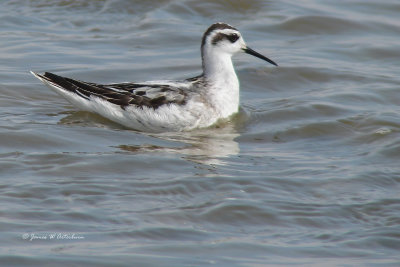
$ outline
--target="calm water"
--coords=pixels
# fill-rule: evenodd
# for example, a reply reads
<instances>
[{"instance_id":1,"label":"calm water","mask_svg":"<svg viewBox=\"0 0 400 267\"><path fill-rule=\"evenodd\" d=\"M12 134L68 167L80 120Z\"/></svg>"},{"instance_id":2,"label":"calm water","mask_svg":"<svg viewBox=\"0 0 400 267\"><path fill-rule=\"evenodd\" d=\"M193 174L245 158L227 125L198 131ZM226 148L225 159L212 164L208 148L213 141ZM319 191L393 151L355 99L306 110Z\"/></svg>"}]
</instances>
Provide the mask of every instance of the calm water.
<instances>
[{"instance_id":1,"label":"calm water","mask_svg":"<svg viewBox=\"0 0 400 267\"><path fill-rule=\"evenodd\" d=\"M138 1L106 0L102 1L6 0L0 2L0 244L0 266L207 266L400 266L400 2L392 0L374 1L256 1ZM199 45L202 33L212 22L223 21L240 28L248 45L279 63L279 69L248 55L236 55L235 64L241 83L241 113L226 125L189 133L149 134L129 130L93 114L78 111L30 75L28 70L49 71L87 81L112 82L186 78L200 73Z\"/></svg>"}]
</instances>

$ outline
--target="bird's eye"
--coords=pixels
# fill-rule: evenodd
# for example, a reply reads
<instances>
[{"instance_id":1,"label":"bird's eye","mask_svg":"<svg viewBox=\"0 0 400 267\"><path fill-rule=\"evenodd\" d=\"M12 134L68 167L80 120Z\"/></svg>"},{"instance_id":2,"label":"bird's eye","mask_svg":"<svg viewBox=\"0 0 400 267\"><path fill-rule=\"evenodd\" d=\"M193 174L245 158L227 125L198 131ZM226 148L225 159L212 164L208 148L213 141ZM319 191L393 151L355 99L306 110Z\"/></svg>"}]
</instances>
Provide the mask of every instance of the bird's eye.
<instances>
[{"instance_id":1,"label":"bird's eye","mask_svg":"<svg viewBox=\"0 0 400 267\"><path fill-rule=\"evenodd\" d=\"M229 35L227 35L228 40L232 43L236 42L239 38L238 34L234 33L233 33Z\"/></svg>"}]
</instances>

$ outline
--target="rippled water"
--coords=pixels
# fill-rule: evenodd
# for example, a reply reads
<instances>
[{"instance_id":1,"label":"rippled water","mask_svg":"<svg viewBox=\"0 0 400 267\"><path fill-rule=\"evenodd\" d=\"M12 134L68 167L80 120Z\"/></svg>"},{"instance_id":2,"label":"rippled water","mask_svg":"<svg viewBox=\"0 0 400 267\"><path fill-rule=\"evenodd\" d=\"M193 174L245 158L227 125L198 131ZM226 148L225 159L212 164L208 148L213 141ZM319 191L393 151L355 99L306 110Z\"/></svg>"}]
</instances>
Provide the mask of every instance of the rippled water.
<instances>
[{"instance_id":1,"label":"rippled water","mask_svg":"<svg viewBox=\"0 0 400 267\"><path fill-rule=\"evenodd\" d=\"M261 266L269 265L332 266L399 266L400 262L400 26L398 1L210 1L136 1L108 0L100 1L6 0L0 2L0 145L0 263L5 266ZM224 21L240 29L249 46L278 62L279 68L270 67L263 61L244 55L235 56L235 64L241 83L241 113L230 122L220 126L188 133L148 134L129 130L93 114L78 111L30 75L28 70L49 71L87 81L112 82L186 78L200 73L199 45L202 33L212 22Z\"/></svg>"}]
</instances>

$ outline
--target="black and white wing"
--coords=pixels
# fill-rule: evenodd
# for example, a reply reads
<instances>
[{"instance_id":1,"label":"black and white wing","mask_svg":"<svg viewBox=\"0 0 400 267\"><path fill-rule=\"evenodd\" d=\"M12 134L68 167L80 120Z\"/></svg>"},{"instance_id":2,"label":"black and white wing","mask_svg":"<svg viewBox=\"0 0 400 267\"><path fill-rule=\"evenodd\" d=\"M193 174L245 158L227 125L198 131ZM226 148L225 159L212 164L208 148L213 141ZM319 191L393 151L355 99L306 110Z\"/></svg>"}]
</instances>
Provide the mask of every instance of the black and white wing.
<instances>
[{"instance_id":1,"label":"black and white wing","mask_svg":"<svg viewBox=\"0 0 400 267\"><path fill-rule=\"evenodd\" d=\"M161 83L130 83L100 84L80 81L65 77L60 76L47 72L42 75L33 72L31 73L47 84L60 90L64 90L89 101L95 97L102 99L116 105L118 105L123 109L129 106L142 107L146 107L156 109L163 105L173 104L184 105L187 99L187 94L185 90L189 88L191 83L175 83L171 82Z\"/></svg>"}]
</instances>

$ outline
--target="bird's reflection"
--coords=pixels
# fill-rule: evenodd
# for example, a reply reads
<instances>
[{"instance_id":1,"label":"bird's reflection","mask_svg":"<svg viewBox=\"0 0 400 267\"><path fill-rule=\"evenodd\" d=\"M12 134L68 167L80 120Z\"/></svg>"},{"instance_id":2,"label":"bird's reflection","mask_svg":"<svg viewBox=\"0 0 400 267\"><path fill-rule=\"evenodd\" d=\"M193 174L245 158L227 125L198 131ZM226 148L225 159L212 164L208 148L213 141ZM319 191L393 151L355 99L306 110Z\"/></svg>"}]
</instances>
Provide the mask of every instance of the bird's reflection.
<instances>
[{"instance_id":1,"label":"bird's reflection","mask_svg":"<svg viewBox=\"0 0 400 267\"><path fill-rule=\"evenodd\" d=\"M247 115L242 111L230 121L220 123L216 126L205 129L201 129L188 132L176 132L155 134L153 133L139 133L150 137L168 141L165 146L157 144L123 144L116 146L120 151L131 153L151 153L156 152L176 154L187 160L207 165L224 165L227 157L239 154L239 145L234 139L240 135L237 129L241 127L245 120ZM77 112L64 112L62 115L69 114L60 120L60 124L71 124L89 127L99 127L117 130L130 130L112 122L95 114L86 112L79 111Z\"/></svg>"},{"instance_id":2,"label":"bird's reflection","mask_svg":"<svg viewBox=\"0 0 400 267\"><path fill-rule=\"evenodd\" d=\"M139 145L122 145L118 146L121 150L136 153L160 152L177 154L181 155L184 159L198 163L209 165L224 165L224 158L239 154L239 144L234 140L239 134L234 130L232 125L225 125L222 127L205 129L189 132L154 134L150 136L176 143L176 146L160 146L147 144Z\"/></svg>"}]
</instances>

